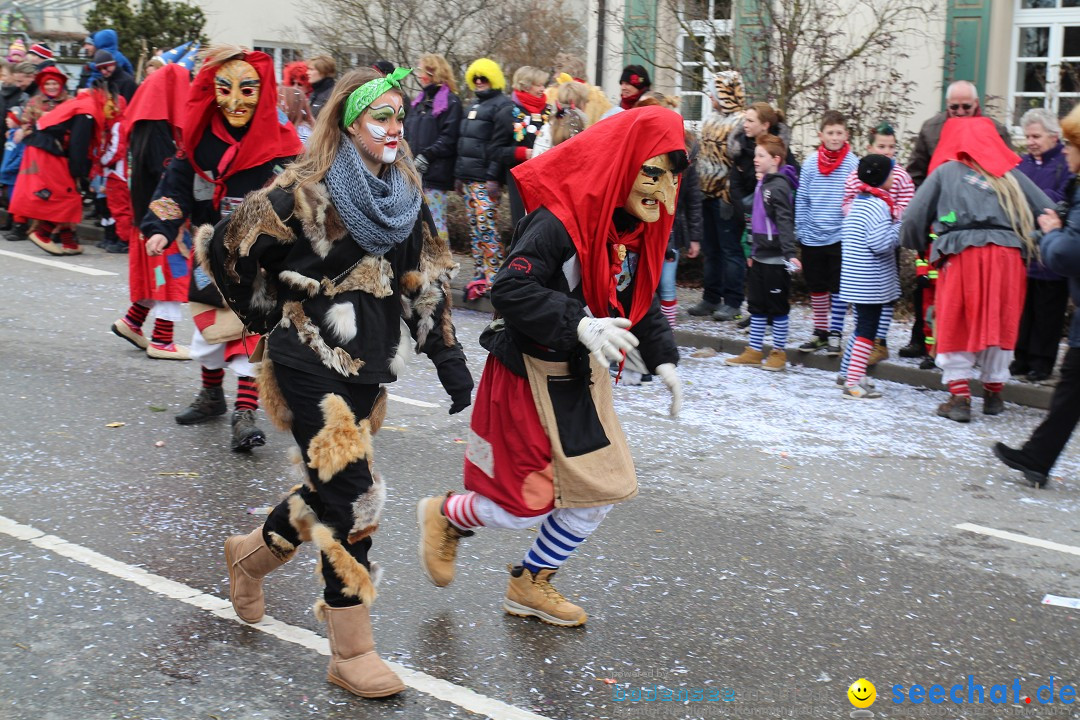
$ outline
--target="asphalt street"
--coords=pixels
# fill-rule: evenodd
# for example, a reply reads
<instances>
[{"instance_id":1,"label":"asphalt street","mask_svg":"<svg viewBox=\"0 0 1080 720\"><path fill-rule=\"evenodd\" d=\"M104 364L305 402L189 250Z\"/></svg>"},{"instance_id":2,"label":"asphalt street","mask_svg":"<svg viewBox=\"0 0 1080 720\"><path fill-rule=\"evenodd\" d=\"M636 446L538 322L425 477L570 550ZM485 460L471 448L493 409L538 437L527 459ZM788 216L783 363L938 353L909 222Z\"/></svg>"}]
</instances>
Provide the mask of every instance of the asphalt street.
<instances>
[{"instance_id":1,"label":"asphalt street","mask_svg":"<svg viewBox=\"0 0 1080 720\"><path fill-rule=\"evenodd\" d=\"M250 531L294 481L287 457L293 442L260 415L269 443L247 456L228 451L228 419L183 428L172 420L199 389L197 364L148 359L108 329L127 307L126 257L92 251L51 263L27 242L0 246L0 719L9 720L93 719L419 718L841 718L853 711L846 689L860 677L877 685L876 718L1080 717L1060 689L1080 686L1080 609L1043 603L1045 595L1080 599L1080 445L1071 445L1046 490L1028 489L988 453L993 440L1021 443L1043 414L1010 404L1006 414L962 426L932 416L944 394L883 382L879 401L842 401L830 373L800 367L779 375L724 367L722 358L683 358L686 405L679 421L665 417L668 395L660 383L615 388L616 402L637 462L641 494L616 509L559 573L555 584L590 614L585 628L558 629L502 613L507 564L520 561L535 533L488 530L463 542L455 584L435 589L417 566L415 504L422 497L459 488L469 411L454 416L427 358L417 356L395 386L386 424L375 440L376 462L391 495L371 554L386 569L373 615L378 650L405 673L408 691L384 702L357 699L325 681L325 628L310 612L319 591L310 547L266 580L269 621L249 627L230 614L222 542L231 534ZM477 380L485 358L476 341L488 317L458 310L455 321ZM960 683L964 702L895 702L898 690ZM968 702L968 683L1009 688L1005 704ZM647 699L667 688L691 698L678 703ZM1054 677L1055 701L1042 705L1037 689ZM235 397L235 377L226 376L226 395ZM176 328L179 342L191 331L187 321Z\"/></svg>"}]
</instances>

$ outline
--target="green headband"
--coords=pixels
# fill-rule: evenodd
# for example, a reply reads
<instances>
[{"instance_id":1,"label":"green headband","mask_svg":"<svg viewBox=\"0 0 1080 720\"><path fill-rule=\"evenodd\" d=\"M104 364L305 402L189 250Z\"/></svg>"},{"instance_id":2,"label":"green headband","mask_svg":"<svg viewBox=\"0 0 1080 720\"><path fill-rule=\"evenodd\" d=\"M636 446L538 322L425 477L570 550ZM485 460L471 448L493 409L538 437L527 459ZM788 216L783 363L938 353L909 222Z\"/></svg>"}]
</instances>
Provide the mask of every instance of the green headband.
<instances>
[{"instance_id":1,"label":"green headband","mask_svg":"<svg viewBox=\"0 0 1080 720\"><path fill-rule=\"evenodd\" d=\"M346 101L343 119L343 127L349 127L372 102L380 96L393 88L400 88L400 80L412 72L411 68L399 68L394 70L387 76L374 79L362 85L352 92Z\"/></svg>"}]
</instances>

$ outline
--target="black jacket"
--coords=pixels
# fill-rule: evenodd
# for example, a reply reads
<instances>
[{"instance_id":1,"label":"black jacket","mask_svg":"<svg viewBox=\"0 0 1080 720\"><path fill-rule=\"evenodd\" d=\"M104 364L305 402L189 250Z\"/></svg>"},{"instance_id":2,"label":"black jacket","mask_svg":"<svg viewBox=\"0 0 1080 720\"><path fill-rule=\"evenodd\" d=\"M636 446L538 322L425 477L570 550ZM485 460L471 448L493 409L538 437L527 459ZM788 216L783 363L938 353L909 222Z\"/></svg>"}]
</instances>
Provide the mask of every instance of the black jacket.
<instances>
[{"instance_id":1,"label":"black jacket","mask_svg":"<svg viewBox=\"0 0 1080 720\"><path fill-rule=\"evenodd\" d=\"M66 121L50 127L36 130L24 139L25 145L38 148L62 157L66 156L68 161L68 171L74 180L89 179L92 166L91 150L95 140L95 121L91 115L76 115Z\"/></svg>"},{"instance_id":2,"label":"black jacket","mask_svg":"<svg viewBox=\"0 0 1080 720\"><path fill-rule=\"evenodd\" d=\"M526 376L522 353L552 362L569 362L584 375L588 366L588 351L577 338L577 325L586 316L584 296L580 280L571 288L567 278L567 268L576 263L576 247L560 220L545 207L528 214L518 225L509 253L491 287L490 299L503 324L493 323L481 337L481 344L516 375ZM639 352L650 371L664 363L677 363L679 356L671 328L661 312L656 294L645 316L631 330L640 340ZM634 285L632 281L617 294L624 308L630 308Z\"/></svg>"},{"instance_id":3,"label":"black jacket","mask_svg":"<svg viewBox=\"0 0 1080 720\"><path fill-rule=\"evenodd\" d=\"M703 197L696 164L698 148L696 143L689 143L688 152L690 161L686 170L682 173L679 184L676 211L669 247L678 250L687 248L691 242L701 242L704 230L702 207Z\"/></svg>"},{"instance_id":4,"label":"black jacket","mask_svg":"<svg viewBox=\"0 0 1080 720\"><path fill-rule=\"evenodd\" d=\"M333 90L336 83L335 78L329 77L325 77L320 80L312 84L312 92L308 100L314 116L317 117L322 108L328 100Z\"/></svg>"},{"instance_id":5,"label":"black jacket","mask_svg":"<svg viewBox=\"0 0 1080 720\"><path fill-rule=\"evenodd\" d=\"M24 105L29 98L28 94L15 85L3 85L0 91L0 103L2 103L2 108L3 118L6 118L8 112L17 107Z\"/></svg>"},{"instance_id":6,"label":"black jacket","mask_svg":"<svg viewBox=\"0 0 1080 720\"><path fill-rule=\"evenodd\" d=\"M732 157L733 163L730 173L729 186L731 201L738 217L739 213L748 217L752 211L753 196L757 183L756 173L753 162L756 145L754 141L746 138L741 123L732 133L734 139L741 140L735 144L729 139L729 148L737 144L741 151ZM785 125L781 123L779 127L770 128L770 132L779 136L789 148L785 164L794 168L797 174L802 168L791 151L791 130Z\"/></svg>"},{"instance_id":7,"label":"black jacket","mask_svg":"<svg viewBox=\"0 0 1080 720\"><path fill-rule=\"evenodd\" d=\"M129 73L117 67L113 73L108 79L107 84L110 91L123 97L126 101L130 101L137 88L137 84L133 76Z\"/></svg>"},{"instance_id":8,"label":"black jacket","mask_svg":"<svg viewBox=\"0 0 1080 720\"><path fill-rule=\"evenodd\" d=\"M429 167L423 178L423 185L437 190L450 191L454 186L454 171L462 114L462 105L459 97L453 93L448 94L448 107L437 116L432 114L433 99L442 86L433 84L423 88L423 99L409 109L405 119L405 137L414 156L423 155L429 161Z\"/></svg>"},{"instance_id":9,"label":"black jacket","mask_svg":"<svg viewBox=\"0 0 1080 720\"><path fill-rule=\"evenodd\" d=\"M165 120L142 120L134 124L129 134L130 161L128 167L128 173L130 181L133 218L141 219L148 213L150 202L165 170L175 154L176 147L169 123Z\"/></svg>"},{"instance_id":10,"label":"black jacket","mask_svg":"<svg viewBox=\"0 0 1080 720\"><path fill-rule=\"evenodd\" d=\"M514 146L513 115L515 106L511 99L498 90L490 90L477 93L477 101L467 111L461 123L455 168L455 178L467 182L506 181L507 168L503 160L505 150Z\"/></svg>"}]
</instances>

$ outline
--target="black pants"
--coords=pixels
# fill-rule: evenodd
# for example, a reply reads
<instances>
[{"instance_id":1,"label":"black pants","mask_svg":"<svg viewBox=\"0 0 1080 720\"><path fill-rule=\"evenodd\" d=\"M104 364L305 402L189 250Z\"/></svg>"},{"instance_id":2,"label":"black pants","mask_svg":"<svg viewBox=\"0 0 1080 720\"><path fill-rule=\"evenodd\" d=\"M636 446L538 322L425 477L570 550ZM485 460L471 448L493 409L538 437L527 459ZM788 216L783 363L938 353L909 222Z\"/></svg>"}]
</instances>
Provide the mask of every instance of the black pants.
<instances>
[{"instance_id":1,"label":"black pants","mask_svg":"<svg viewBox=\"0 0 1080 720\"><path fill-rule=\"evenodd\" d=\"M804 278L809 292L838 294L840 290L842 258L842 244L837 242L832 244L823 246L811 246L800 244Z\"/></svg>"},{"instance_id":2,"label":"black pants","mask_svg":"<svg viewBox=\"0 0 1080 720\"><path fill-rule=\"evenodd\" d=\"M702 249L704 256L703 300L709 303L739 308L744 300L744 287L747 270L746 260L741 241L744 229L743 214L729 205L725 209L723 201L718 198L705 198L702 204L703 224Z\"/></svg>"},{"instance_id":3,"label":"black pants","mask_svg":"<svg viewBox=\"0 0 1080 720\"><path fill-rule=\"evenodd\" d=\"M873 343L876 338L884 304L853 304L855 311L855 336L866 339Z\"/></svg>"},{"instance_id":4,"label":"black pants","mask_svg":"<svg viewBox=\"0 0 1080 720\"><path fill-rule=\"evenodd\" d=\"M327 424L320 404L327 395L335 394L345 401L358 423L369 416L380 390L380 385L348 383L321 377L275 363L274 370L282 394L293 414L292 433L302 451L305 468L309 460L308 449L312 440ZM371 537L365 537L355 542L347 541L354 525L353 503L372 488L373 480L367 458L348 463L328 481L320 480L317 468L308 468L309 482L295 492L315 513L319 522L331 529L349 555L366 568L370 568L368 553L371 547ZM289 498L285 498L270 514L263 528L264 538L273 547L267 535L272 531L298 547L302 541L297 530L290 521ZM332 564L324 552L321 565L325 585L324 598L331 607L344 607L359 604L358 598L343 593L344 582L337 575Z\"/></svg>"},{"instance_id":5,"label":"black pants","mask_svg":"<svg viewBox=\"0 0 1080 720\"><path fill-rule=\"evenodd\" d=\"M1023 452L1028 456L1036 467L1048 473L1067 444L1080 418L1080 348L1070 347L1066 354L1061 370L1061 378L1053 393L1049 413L1022 448Z\"/></svg>"},{"instance_id":6,"label":"black pants","mask_svg":"<svg viewBox=\"0 0 1080 720\"><path fill-rule=\"evenodd\" d=\"M1068 298L1068 284L1066 280L1041 280L1028 278L1027 289L1014 356L1017 370L1030 370L1051 373L1056 362Z\"/></svg>"}]
</instances>

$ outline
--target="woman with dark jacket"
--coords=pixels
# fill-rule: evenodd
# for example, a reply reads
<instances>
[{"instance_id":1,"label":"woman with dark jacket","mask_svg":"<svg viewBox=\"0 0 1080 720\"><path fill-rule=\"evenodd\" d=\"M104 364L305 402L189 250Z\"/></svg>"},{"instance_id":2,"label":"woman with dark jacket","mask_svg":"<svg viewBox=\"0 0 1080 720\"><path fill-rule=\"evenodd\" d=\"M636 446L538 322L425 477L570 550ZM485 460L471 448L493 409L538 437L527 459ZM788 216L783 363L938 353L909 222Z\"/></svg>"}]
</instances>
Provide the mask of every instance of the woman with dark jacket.
<instances>
[{"instance_id":1,"label":"woman with dark jacket","mask_svg":"<svg viewBox=\"0 0 1080 720\"><path fill-rule=\"evenodd\" d=\"M450 66L441 54L425 54L418 60L419 80L423 90L413 101L405 120L405 137L414 156L415 166L423 177L423 189L440 237L445 242L449 241L446 219L447 193L454 188L454 170L462 113L461 100L456 94L456 86Z\"/></svg>"},{"instance_id":2,"label":"woman with dark jacket","mask_svg":"<svg viewBox=\"0 0 1080 720\"><path fill-rule=\"evenodd\" d=\"M514 102L503 93L505 79L499 66L491 59L481 58L472 63L466 73L466 85L476 92L476 101L467 111L461 125L455 167L455 178L463 183L474 265L473 279L467 286L467 298L474 299L486 294L503 261L503 245L497 229L497 216L499 200L507 169L502 155L514 146Z\"/></svg>"},{"instance_id":3,"label":"woman with dark jacket","mask_svg":"<svg viewBox=\"0 0 1080 720\"><path fill-rule=\"evenodd\" d=\"M311 89L309 99L313 115L317 118L322 108L328 100L335 86L336 79L336 63L333 58L327 55L319 55L306 62L308 67L307 73Z\"/></svg>"}]
</instances>

